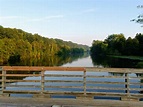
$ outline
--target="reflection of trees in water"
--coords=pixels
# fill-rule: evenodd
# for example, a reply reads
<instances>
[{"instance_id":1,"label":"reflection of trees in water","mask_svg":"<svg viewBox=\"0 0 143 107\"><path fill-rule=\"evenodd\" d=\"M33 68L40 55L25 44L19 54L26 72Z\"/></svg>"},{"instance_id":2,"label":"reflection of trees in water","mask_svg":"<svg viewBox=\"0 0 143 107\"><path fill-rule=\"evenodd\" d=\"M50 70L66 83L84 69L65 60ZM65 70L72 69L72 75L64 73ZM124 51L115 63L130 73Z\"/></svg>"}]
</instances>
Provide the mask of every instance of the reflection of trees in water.
<instances>
[{"instance_id":1,"label":"reflection of trees in water","mask_svg":"<svg viewBox=\"0 0 143 107\"><path fill-rule=\"evenodd\" d=\"M109 67L107 61L107 57L103 56L95 56L91 55L92 62L94 66L98 66Z\"/></svg>"},{"instance_id":2,"label":"reflection of trees in water","mask_svg":"<svg viewBox=\"0 0 143 107\"><path fill-rule=\"evenodd\" d=\"M136 73L136 76L139 77L143 77L143 73Z\"/></svg>"},{"instance_id":3,"label":"reflection of trees in water","mask_svg":"<svg viewBox=\"0 0 143 107\"><path fill-rule=\"evenodd\" d=\"M108 72L109 75L114 76L123 76L125 74L123 73L118 73Z\"/></svg>"},{"instance_id":4,"label":"reflection of trees in water","mask_svg":"<svg viewBox=\"0 0 143 107\"><path fill-rule=\"evenodd\" d=\"M136 73L136 76L139 77L143 77L143 73ZM141 83L143 83L143 79L140 79L140 83ZM138 92L142 94L143 94L143 90L142 90L140 91ZM143 85L141 84L140 85L141 90L143 87Z\"/></svg>"},{"instance_id":5,"label":"reflection of trees in water","mask_svg":"<svg viewBox=\"0 0 143 107\"><path fill-rule=\"evenodd\" d=\"M37 58L25 59L19 62L13 61L11 64L10 61L8 65L13 66L60 66L67 63L70 63L80 58L88 57L90 55L88 54L77 54L75 55L58 56L56 55L52 56L48 56Z\"/></svg>"},{"instance_id":6,"label":"reflection of trees in water","mask_svg":"<svg viewBox=\"0 0 143 107\"><path fill-rule=\"evenodd\" d=\"M136 76L139 77L143 77L143 73L136 73ZM143 83L143 79L140 79L140 83ZM143 88L142 84L140 87Z\"/></svg>"},{"instance_id":7,"label":"reflection of trees in water","mask_svg":"<svg viewBox=\"0 0 143 107\"><path fill-rule=\"evenodd\" d=\"M93 66L102 65L104 67L119 68L134 68L138 67L136 66L138 62L137 60L126 59L120 58L105 57L104 55L104 57L98 56L91 56L93 64L95 65Z\"/></svg>"}]
</instances>

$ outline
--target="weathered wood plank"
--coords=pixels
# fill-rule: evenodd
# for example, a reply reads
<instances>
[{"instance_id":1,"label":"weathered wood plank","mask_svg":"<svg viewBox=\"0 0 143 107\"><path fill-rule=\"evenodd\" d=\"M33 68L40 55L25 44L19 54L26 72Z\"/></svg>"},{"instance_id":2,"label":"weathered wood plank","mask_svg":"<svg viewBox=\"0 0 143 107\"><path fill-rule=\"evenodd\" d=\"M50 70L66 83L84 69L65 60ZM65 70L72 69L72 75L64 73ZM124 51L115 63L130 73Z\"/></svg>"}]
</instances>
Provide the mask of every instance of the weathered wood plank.
<instances>
[{"instance_id":1,"label":"weathered wood plank","mask_svg":"<svg viewBox=\"0 0 143 107\"><path fill-rule=\"evenodd\" d=\"M127 68L104 68L90 67L85 67L85 68L87 72L92 72L90 71L95 72L115 72L122 73L129 72L129 69Z\"/></svg>"},{"instance_id":2,"label":"weathered wood plank","mask_svg":"<svg viewBox=\"0 0 143 107\"><path fill-rule=\"evenodd\" d=\"M104 92L87 92L86 95L97 96L113 96L117 97L126 96L129 94L125 93L118 93Z\"/></svg>"},{"instance_id":3,"label":"weathered wood plank","mask_svg":"<svg viewBox=\"0 0 143 107\"><path fill-rule=\"evenodd\" d=\"M84 95L84 92L80 91L44 91L44 94L59 95Z\"/></svg>"},{"instance_id":4,"label":"weathered wood plank","mask_svg":"<svg viewBox=\"0 0 143 107\"><path fill-rule=\"evenodd\" d=\"M23 88L23 87L26 88L40 88L42 86L38 85L10 85L12 84L8 85L10 84L6 85L8 84L4 85L7 87L15 87L20 88L18 87Z\"/></svg>"},{"instance_id":5,"label":"weathered wood plank","mask_svg":"<svg viewBox=\"0 0 143 107\"><path fill-rule=\"evenodd\" d=\"M87 86L87 89L93 89L98 90L96 89L100 90L98 89L107 90L128 90L125 88L118 88L106 87L93 86Z\"/></svg>"},{"instance_id":6,"label":"weathered wood plank","mask_svg":"<svg viewBox=\"0 0 143 107\"><path fill-rule=\"evenodd\" d=\"M0 101L0 105L3 107L52 107L52 105L59 105L63 107L142 107L143 103L141 100L140 102L134 101L121 101L123 102L116 100L99 100L95 99L97 100L85 99L87 100L83 99L64 99L66 98L58 99L51 99L43 98L45 97L38 99L40 98L14 98L10 97L9 99L8 97L2 98L1 96Z\"/></svg>"},{"instance_id":7,"label":"weathered wood plank","mask_svg":"<svg viewBox=\"0 0 143 107\"><path fill-rule=\"evenodd\" d=\"M134 91L132 90L137 91L141 91L143 89L139 88L129 88L130 91Z\"/></svg>"},{"instance_id":8,"label":"weathered wood plank","mask_svg":"<svg viewBox=\"0 0 143 107\"><path fill-rule=\"evenodd\" d=\"M131 82L128 83L131 85L143 85L143 83Z\"/></svg>"},{"instance_id":9,"label":"weathered wood plank","mask_svg":"<svg viewBox=\"0 0 143 107\"><path fill-rule=\"evenodd\" d=\"M85 87L81 86L45 86L45 88L66 88L64 89L70 88L83 89Z\"/></svg>"},{"instance_id":10,"label":"weathered wood plank","mask_svg":"<svg viewBox=\"0 0 143 107\"><path fill-rule=\"evenodd\" d=\"M85 67L85 68L87 72L92 72L90 71L95 72L109 72L122 73L143 73L143 69L139 69L129 68L104 68L90 67Z\"/></svg>"},{"instance_id":11,"label":"weathered wood plank","mask_svg":"<svg viewBox=\"0 0 143 107\"><path fill-rule=\"evenodd\" d=\"M3 66L3 70L10 71L14 70L15 71L26 71L24 70L29 71L84 71L85 70L84 67L46 67L42 66L44 67L40 66L41 67L34 66L36 67L32 66Z\"/></svg>"},{"instance_id":12,"label":"weathered wood plank","mask_svg":"<svg viewBox=\"0 0 143 107\"><path fill-rule=\"evenodd\" d=\"M12 94L40 94L41 92L42 91L37 91L33 90L29 91L30 90L26 91L28 90L5 90L2 92Z\"/></svg>"},{"instance_id":13,"label":"weathered wood plank","mask_svg":"<svg viewBox=\"0 0 143 107\"><path fill-rule=\"evenodd\" d=\"M131 96L136 97L143 98L143 94L130 94Z\"/></svg>"},{"instance_id":14,"label":"weathered wood plank","mask_svg":"<svg viewBox=\"0 0 143 107\"><path fill-rule=\"evenodd\" d=\"M143 73L143 69L139 69L127 68L104 68L88 67L53 67L37 66L2 66L3 70L10 71L14 70L15 71L26 71L24 70L29 71L42 71L44 70L47 71L45 70L49 71L47 70L54 71L87 71L102 72L112 72L127 73Z\"/></svg>"},{"instance_id":15,"label":"weathered wood plank","mask_svg":"<svg viewBox=\"0 0 143 107\"><path fill-rule=\"evenodd\" d=\"M116 79L121 78L126 79L128 77L122 76L103 76L105 75L101 76L89 75L85 76L88 78L115 78Z\"/></svg>"},{"instance_id":16,"label":"weathered wood plank","mask_svg":"<svg viewBox=\"0 0 143 107\"><path fill-rule=\"evenodd\" d=\"M86 83L91 84L127 84L127 82L114 82L102 81L86 81Z\"/></svg>"},{"instance_id":17,"label":"weathered wood plank","mask_svg":"<svg viewBox=\"0 0 143 107\"><path fill-rule=\"evenodd\" d=\"M70 75L72 74L67 75L57 74L45 74L45 77L83 77L83 75Z\"/></svg>"},{"instance_id":18,"label":"weathered wood plank","mask_svg":"<svg viewBox=\"0 0 143 107\"><path fill-rule=\"evenodd\" d=\"M109 96L116 97L127 96L127 94L125 93L114 93L108 92L110 93L104 92L87 92L86 95L84 93L84 92L79 91L81 92L75 91L74 92L68 91L45 91L44 94L58 95L69 95L82 96L80 95L84 96Z\"/></svg>"},{"instance_id":19,"label":"weathered wood plank","mask_svg":"<svg viewBox=\"0 0 143 107\"><path fill-rule=\"evenodd\" d=\"M58 82L61 83L59 82L70 83L83 83L83 81L71 80L45 80L45 82L53 82L54 83Z\"/></svg>"},{"instance_id":20,"label":"weathered wood plank","mask_svg":"<svg viewBox=\"0 0 143 107\"><path fill-rule=\"evenodd\" d=\"M4 76L9 77L39 77L41 75L39 74L7 74Z\"/></svg>"},{"instance_id":21,"label":"weathered wood plank","mask_svg":"<svg viewBox=\"0 0 143 107\"><path fill-rule=\"evenodd\" d=\"M5 82L41 82L41 80L7 80L9 79L5 80Z\"/></svg>"},{"instance_id":22,"label":"weathered wood plank","mask_svg":"<svg viewBox=\"0 0 143 107\"><path fill-rule=\"evenodd\" d=\"M129 79L143 79L143 77L129 77Z\"/></svg>"}]
</instances>

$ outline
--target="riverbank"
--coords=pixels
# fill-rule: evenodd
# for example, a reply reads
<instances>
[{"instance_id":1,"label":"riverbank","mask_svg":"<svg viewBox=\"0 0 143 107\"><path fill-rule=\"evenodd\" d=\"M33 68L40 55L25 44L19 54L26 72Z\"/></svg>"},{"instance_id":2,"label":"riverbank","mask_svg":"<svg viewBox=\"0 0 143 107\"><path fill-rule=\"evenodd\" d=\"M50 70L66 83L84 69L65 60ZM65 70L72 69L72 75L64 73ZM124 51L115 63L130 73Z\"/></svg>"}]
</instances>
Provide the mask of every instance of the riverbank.
<instances>
[{"instance_id":1,"label":"riverbank","mask_svg":"<svg viewBox=\"0 0 143 107\"><path fill-rule=\"evenodd\" d=\"M108 57L119 58L125 59L138 60L143 61L143 57L139 56L117 56L111 55Z\"/></svg>"}]
</instances>

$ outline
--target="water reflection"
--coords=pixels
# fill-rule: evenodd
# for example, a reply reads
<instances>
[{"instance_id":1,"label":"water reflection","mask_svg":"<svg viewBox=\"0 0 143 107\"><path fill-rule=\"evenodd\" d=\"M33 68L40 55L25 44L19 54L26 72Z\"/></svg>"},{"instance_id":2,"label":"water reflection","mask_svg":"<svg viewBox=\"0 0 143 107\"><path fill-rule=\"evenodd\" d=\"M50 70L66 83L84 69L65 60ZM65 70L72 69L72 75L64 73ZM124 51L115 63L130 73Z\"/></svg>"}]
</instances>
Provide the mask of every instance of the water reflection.
<instances>
[{"instance_id":1,"label":"water reflection","mask_svg":"<svg viewBox=\"0 0 143 107\"><path fill-rule=\"evenodd\" d=\"M138 68L138 66L137 66L139 62L139 60L126 59L120 58L105 57L97 56L91 56L92 60L94 66L101 65L104 67L119 68Z\"/></svg>"},{"instance_id":2,"label":"water reflection","mask_svg":"<svg viewBox=\"0 0 143 107\"><path fill-rule=\"evenodd\" d=\"M124 73L117 73L109 72L109 76L124 76Z\"/></svg>"},{"instance_id":3,"label":"water reflection","mask_svg":"<svg viewBox=\"0 0 143 107\"><path fill-rule=\"evenodd\" d=\"M19 62L13 61L8 63L7 65L14 66L60 66L67 63L73 63L71 62L75 61L80 58L85 58L89 56L90 55L86 53L84 54L78 54L74 55L62 56L60 57L56 55L52 56L48 56L37 58L26 59L22 60Z\"/></svg>"}]
</instances>

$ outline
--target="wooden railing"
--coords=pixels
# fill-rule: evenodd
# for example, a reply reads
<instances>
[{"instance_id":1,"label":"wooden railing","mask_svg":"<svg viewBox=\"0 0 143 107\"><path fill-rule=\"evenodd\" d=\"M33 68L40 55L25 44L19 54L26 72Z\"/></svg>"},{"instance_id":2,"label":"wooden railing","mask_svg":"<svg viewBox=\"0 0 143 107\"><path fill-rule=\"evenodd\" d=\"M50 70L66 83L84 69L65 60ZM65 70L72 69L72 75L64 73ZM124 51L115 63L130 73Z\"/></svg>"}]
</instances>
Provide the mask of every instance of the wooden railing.
<instances>
[{"instance_id":1,"label":"wooden railing","mask_svg":"<svg viewBox=\"0 0 143 107\"><path fill-rule=\"evenodd\" d=\"M143 91L142 87L143 83L142 84L143 76L143 69L139 69L117 68L106 68L84 67L39 67L17 66L2 66L0 69L0 96L8 96L14 94L26 94L33 95L33 97L47 97L49 98L55 96L65 96L68 98L95 99L93 98L105 97L110 98L108 97L116 98L116 97L122 100L138 100L141 98L143 98L143 94L139 93Z\"/></svg>"}]
</instances>

